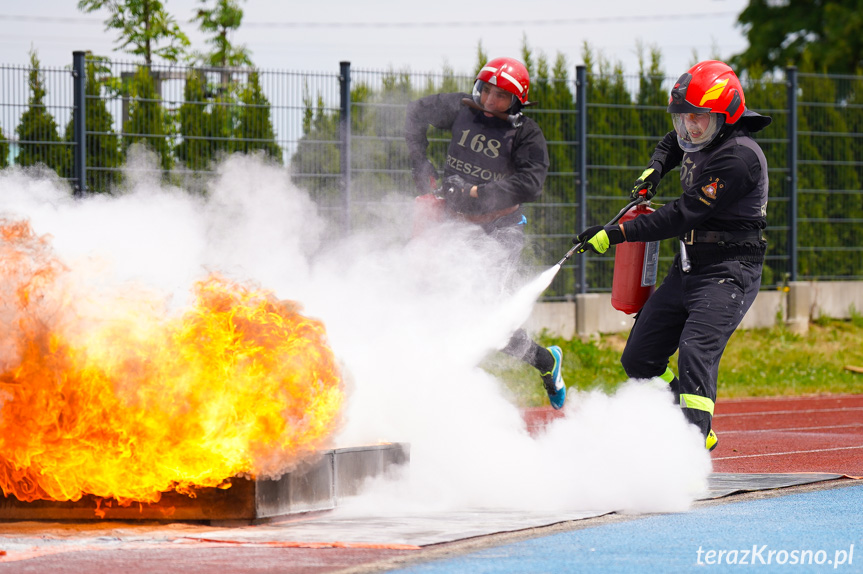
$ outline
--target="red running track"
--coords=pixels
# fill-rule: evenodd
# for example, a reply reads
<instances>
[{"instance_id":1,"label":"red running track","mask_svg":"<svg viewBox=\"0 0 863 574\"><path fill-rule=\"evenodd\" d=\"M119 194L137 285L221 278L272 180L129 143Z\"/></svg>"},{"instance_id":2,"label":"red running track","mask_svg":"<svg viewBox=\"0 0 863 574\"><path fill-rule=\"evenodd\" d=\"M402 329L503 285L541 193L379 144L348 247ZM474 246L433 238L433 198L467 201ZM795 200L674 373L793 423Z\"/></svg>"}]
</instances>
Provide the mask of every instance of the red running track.
<instances>
[{"instance_id":1,"label":"red running track","mask_svg":"<svg viewBox=\"0 0 863 574\"><path fill-rule=\"evenodd\" d=\"M712 454L715 472L755 473L825 472L863 479L863 395L824 395L807 397L728 399L717 401L713 427L719 438L719 444Z\"/></svg>"},{"instance_id":2,"label":"red running track","mask_svg":"<svg viewBox=\"0 0 863 574\"><path fill-rule=\"evenodd\" d=\"M712 427L719 437L719 444L712 454L714 472L728 473L823 473L840 474L856 478L863 478L863 395L824 395L820 396L730 399L718 399ZM563 414L546 407L525 410L524 416L530 432L534 433L550 421Z\"/></svg>"}]
</instances>

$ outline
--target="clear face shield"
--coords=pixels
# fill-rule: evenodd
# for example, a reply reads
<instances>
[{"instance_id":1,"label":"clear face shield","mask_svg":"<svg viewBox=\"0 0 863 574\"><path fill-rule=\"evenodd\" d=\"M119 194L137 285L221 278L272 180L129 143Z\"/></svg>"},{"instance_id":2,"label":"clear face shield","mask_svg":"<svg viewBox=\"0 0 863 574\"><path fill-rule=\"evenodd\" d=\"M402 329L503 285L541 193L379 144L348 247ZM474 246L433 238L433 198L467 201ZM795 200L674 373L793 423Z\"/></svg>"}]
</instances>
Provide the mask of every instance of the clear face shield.
<instances>
[{"instance_id":1,"label":"clear face shield","mask_svg":"<svg viewBox=\"0 0 863 574\"><path fill-rule=\"evenodd\" d=\"M724 125L725 119L723 115L714 113L671 113L672 119L680 147L686 152L694 152L702 149L711 143Z\"/></svg>"},{"instance_id":2,"label":"clear face shield","mask_svg":"<svg viewBox=\"0 0 863 574\"><path fill-rule=\"evenodd\" d=\"M487 110L498 112L510 112L518 101L515 95L503 89L485 82L481 80L477 80L474 85L472 96L475 102Z\"/></svg>"}]
</instances>

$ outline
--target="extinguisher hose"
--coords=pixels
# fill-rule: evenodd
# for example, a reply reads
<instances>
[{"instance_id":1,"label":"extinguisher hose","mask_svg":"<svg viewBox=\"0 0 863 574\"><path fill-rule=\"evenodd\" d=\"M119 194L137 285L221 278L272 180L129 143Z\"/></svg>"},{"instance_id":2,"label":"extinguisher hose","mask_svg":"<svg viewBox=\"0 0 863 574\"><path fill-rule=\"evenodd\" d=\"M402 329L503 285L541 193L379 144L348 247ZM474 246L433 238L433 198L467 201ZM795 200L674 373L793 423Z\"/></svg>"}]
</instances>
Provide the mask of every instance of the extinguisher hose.
<instances>
[{"instance_id":1,"label":"extinguisher hose","mask_svg":"<svg viewBox=\"0 0 863 574\"><path fill-rule=\"evenodd\" d=\"M621 209L613 219L609 221L606 225L612 225L618 222L623 215L633 207L645 201L644 196L638 194L638 196ZM582 241L571 248L557 264L557 266L562 266L562 264L574 254L584 247L586 241Z\"/></svg>"}]
</instances>

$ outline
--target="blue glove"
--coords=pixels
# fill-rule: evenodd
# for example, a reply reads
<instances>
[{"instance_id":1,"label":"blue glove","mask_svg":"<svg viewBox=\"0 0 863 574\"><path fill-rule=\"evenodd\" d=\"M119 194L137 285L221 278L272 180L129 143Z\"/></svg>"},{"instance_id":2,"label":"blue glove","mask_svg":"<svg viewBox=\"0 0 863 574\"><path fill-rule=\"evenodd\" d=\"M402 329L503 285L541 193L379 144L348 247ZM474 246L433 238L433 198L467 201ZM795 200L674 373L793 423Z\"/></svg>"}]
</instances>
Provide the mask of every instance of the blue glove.
<instances>
[{"instance_id":1,"label":"blue glove","mask_svg":"<svg viewBox=\"0 0 863 574\"><path fill-rule=\"evenodd\" d=\"M589 249L595 253L602 254L606 252L610 246L624 242L625 238L618 224L604 226L594 226L589 228L578 234L572 243L576 244L585 243L577 253L582 253Z\"/></svg>"},{"instance_id":2,"label":"blue glove","mask_svg":"<svg viewBox=\"0 0 863 574\"><path fill-rule=\"evenodd\" d=\"M655 194L659 183L661 179L661 173L652 167L648 167L636 181L630 195L630 199L634 200L640 196L649 201Z\"/></svg>"}]
</instances>

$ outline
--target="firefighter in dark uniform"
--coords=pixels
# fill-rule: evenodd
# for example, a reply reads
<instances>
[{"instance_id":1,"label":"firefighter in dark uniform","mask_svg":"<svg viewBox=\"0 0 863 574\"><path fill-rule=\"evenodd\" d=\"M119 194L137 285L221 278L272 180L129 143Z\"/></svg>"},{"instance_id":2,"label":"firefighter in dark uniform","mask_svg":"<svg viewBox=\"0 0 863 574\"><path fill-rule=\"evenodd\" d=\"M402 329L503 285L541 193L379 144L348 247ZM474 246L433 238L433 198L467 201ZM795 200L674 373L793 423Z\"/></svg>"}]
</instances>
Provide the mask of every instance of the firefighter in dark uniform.
<instances>
[{"instance_id":1,"label":"firefighter in dark uniform","mask_svg":"<svg viewBox=\"0 0 863 574\"><path fill-rule=\"evenodd\" d=\"M702 430L706 448L713 450L718 440L711 427L716 397L719 363L727 342L754 301L759 289L766 246L761 232L766 226L766 209L768 197L768 171L765 156L750 134L766 127L772 120L746 108L743 90L733 69L720 61L705 61L695 65L677 81L672 90L668 108L675 129L658 142L649 165L636 182L631 197L652 197L661 178L679 165L683 195L653 212L618 225L592 227L579 234L576 241L587 240L586 247L601 254L610 246L624 241L647 242L679 236L681 247L668 274L638 314L620 361L629 377L639 379L661 378L669 384L687 419ZM679 379L667 364L677 349Z\"/></svg>"},{"instance_id":2,"label":"firefighter in dark uniform","mask_svg":"<svg viewBox=\"0 0 863 574\"><path fill-rule=\"evenodd\" d=\"M437 171L427 158L427 130L429 125L452 132L443 172L444 178L441 189L448 218L478 226L506 249L510 267L515 267L524 246L524 228L526 221L521 205L539 199L549 166L546 141L537 123L520 112L528 104L529 73L522 63L510 58L495 58L485 64L477 75L472 95L465 93L448 93L429 96L410 102L406 114L405 135L415 181L420 194L434 192ZM560 347L544 348L532 341L524 329L518 329L502 351L526 362L538 369L552 406L557 409L563 407L566 391L561 371L562 357Z\"/></svg>"}]
</instances>

